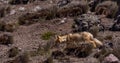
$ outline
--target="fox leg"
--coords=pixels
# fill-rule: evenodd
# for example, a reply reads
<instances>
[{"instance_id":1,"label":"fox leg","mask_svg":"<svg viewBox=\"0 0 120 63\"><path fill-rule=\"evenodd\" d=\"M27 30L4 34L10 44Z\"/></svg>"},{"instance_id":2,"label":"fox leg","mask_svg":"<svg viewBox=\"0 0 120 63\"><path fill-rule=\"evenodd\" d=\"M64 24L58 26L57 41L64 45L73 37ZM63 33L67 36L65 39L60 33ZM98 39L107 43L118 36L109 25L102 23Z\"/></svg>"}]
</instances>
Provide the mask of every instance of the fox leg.
<instances>
[{"instance_id":1,"label":"fox leg","mask_svg":"<svg viewBox=\"0 0 120 63\"><path fill-rule=\"evenodd\" d=\"M90 41L88 42L92 43L95 48L96 48L96 43L94 41Z\"/></svg>"},{"instance_id":2,"label":"fox leg","mask_svg":"<svg viewBox=\"0 0 120 63\"><path fill-rule=\"evenodd\" d=\"M97 48L96 47L96 43L93 41L87 38L86 38L85 42L92 43L93 47ZM93 38L92 36L91 39Z\"/></svg>"}]
</instances>

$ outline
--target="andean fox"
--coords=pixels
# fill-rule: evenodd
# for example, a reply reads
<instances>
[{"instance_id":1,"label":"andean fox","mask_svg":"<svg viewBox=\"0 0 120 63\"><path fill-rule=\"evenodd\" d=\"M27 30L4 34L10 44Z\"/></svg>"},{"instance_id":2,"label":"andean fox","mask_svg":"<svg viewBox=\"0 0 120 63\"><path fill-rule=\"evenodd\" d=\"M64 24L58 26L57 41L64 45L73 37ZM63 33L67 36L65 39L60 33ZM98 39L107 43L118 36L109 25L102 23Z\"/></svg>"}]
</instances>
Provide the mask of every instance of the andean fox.
<instances>
[{"instance_id":1,"label":"andean fox","mask_svg":"<svg viewBox=\"0 0 120 63\"><path fill-rule=\"evenodd\" d=\"M62 43L63 42L76 42L74 41L79 42L83 42L84 41L85 42L92 43L95 48L98 46L96 45L102 46L104 44L102 42L95 38L94 38L92 34L88 32L78 32L80 33L76 33L70 34L72 33L65 35L61 36L57 36L56 38L56 42Z\"/></svg>"}]
</instances>

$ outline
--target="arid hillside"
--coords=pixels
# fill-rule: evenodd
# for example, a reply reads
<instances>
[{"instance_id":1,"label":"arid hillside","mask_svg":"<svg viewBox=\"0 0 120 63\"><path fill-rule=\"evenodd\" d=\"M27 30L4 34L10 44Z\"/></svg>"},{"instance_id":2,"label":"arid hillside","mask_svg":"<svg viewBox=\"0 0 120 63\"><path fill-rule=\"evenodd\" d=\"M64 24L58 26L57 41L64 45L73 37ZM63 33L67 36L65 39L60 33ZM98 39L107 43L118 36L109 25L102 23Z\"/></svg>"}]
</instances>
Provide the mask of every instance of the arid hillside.
<instances>
[{"instance_id":1,"label":"arid hillside","mask_svg":"<svg viewBox=\"0 0 120 63\"><path fill-rule=\"evenodd\" d=\"M0 63L120 63L120 54L119 56L120 50L120 0L0 0ZM84 36L84 32L88 32L85 35ZM88 33L92 34L91 35L87 34Z\"/></svg>"}]
</instances>

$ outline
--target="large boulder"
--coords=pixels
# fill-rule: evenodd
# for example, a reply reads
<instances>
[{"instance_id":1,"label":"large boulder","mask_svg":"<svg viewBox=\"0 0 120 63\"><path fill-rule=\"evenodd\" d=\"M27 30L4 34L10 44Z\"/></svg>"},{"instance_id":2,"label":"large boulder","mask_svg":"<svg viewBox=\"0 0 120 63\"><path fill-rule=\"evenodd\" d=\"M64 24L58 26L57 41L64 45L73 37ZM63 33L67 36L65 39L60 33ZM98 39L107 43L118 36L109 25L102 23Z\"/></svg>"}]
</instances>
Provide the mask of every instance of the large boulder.
<instances>
[{"instance_id":1,"label":"large boulder","mask_svg":"<svg viewBox=\"0 0 120 63\"><path fill-rule=\"evenodd\" d=\"M86 31L90 31L95 30L96 31L100 31L104 30L104 28L100 22L99 18L95 15L88 14L84 14L82 15L80 16L82 17L74 19L75 24L74 22L73 26L73 30L74 28L73 32L79 32Z\"/></svg>"},{"instance_id":2,"label":"large boulder","mask_svg":"<svg viewBox=\"0 0 120 63\"><path fill-rule=\"evenodd\" d=\"M114 24L112 25L111 30L114 31L120 31L120 14L116 19Z\"/></svg>"}]
</instances>

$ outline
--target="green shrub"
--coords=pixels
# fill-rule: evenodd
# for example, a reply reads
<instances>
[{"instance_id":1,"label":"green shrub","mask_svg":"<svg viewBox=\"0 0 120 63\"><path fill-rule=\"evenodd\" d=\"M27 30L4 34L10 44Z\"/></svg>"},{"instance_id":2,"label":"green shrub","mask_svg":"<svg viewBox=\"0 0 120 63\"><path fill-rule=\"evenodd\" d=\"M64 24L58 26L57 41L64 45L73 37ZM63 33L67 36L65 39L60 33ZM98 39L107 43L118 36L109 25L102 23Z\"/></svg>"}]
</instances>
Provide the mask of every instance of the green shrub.
<instances>
[{"instance_id":1,"label":"green shrub","mask_svg":"<svg viewBox=\"0 0 120 63\"><path fill-rule=\"evenodd\" d=\"M46 32L42 34L41 38L44 40L48 40L54 35L56 34L52 32Z\"/></svg>"}]
</instances>

